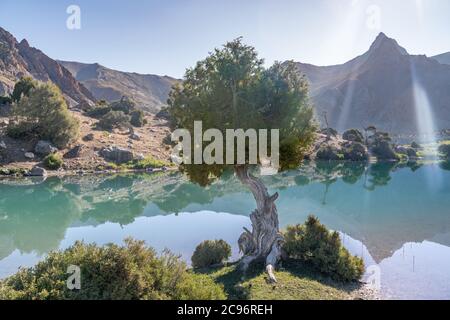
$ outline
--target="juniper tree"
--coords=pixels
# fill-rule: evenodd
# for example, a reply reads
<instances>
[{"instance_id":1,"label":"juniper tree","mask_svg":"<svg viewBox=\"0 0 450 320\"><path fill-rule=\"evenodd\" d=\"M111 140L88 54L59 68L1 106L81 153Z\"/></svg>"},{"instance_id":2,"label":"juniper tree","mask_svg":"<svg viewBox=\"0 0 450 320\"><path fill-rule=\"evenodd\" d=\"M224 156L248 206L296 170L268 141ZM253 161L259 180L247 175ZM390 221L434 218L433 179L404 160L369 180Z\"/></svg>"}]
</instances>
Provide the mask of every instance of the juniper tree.
<instances>
[{"instance_id":1,"label":"juniper tree","mask_svg":"<svg viewBox=\"0 0 450 320\"><path fill-rule=\"evenodd\" d=\"M49 140L59 147L65 147L71 142L75 140L79 132L79 123L77 119L73 117L69 110L66 102L59 88L48 81L47 83L36 83L34 88L30 89L27 95L21 95L19 102L13 104L13 117L14 121L10 123L8 130L19 136L34 135L39 139Z\"/></svg>"},{"instance_id":2,"label":"juniper tree","mask_svg":"<svg viewBox=\"0 0 450 320\"><path fill-rule=\"evenodd\" d=\"M279 162L281 170L296 168L300 163L305 152L313 140L316 125L313 119L313 111L309 101L307 81L299 75L294 62L281 63L277 62L267 69L253 47L246 45L239 38L225 44L222 48L216 49L203 60L197 62L196 66L186 71L182 85L175 86L170 95L168 102L174 128L188 129L193 137L194 121L202 121L203 131L212 128L218 129L225 135L227 129L279 129ZM275 281L272 270L280 258L280 251L283 238L279 230L278 216L275 201L278 197L277 193L270 195L262 180L251 173L251 165L247 164L182 164L181 169L192 181L206 186L232 168L238 179L250 189L256 201L257 207L250 215L253 231L246 229L239 239L239 246L244 255L241 261L242 268L246 269L251 261L264 259L270 276ZM247 145L245 158L248 159L248 147Z\"/></svg>"},{"instance_id":3,"label":"juniper tree","mask_svg":"<svg viewBox=\"0 0 450 320\"><path fill-rule=\"evenodd\" d=\"M22 97L28 95L31 90L37 87L38 83L38 82L34 80L30 77L23 77L15 84L14 89L11 95L11 98L13 102L19 102Z\"/></svg>"}]
</instances>

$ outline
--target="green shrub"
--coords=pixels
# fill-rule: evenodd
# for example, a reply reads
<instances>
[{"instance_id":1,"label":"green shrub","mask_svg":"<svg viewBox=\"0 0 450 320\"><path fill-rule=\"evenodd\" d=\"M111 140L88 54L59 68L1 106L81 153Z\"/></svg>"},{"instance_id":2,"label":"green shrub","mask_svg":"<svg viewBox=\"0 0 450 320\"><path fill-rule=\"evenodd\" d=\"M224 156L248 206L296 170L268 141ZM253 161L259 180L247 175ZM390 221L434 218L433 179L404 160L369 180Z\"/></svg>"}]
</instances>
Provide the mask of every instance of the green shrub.
<instances>
[{"instance_id":1,"label":"green shrub","mask_svg":"<svg viewBox=\"0 0 450 320\"><path fill-rule=\"evenodd\" d=\"M32 125L26 122L22 122L20 123L15 124L11 124L7 127L6 132L6 134L10 137L14 139L23 139L30 136L37 135L37 131L36 133L35 130L34 125Z\"/></svg>"},{"instance_id":2,"label":"green shrub","mask_svg":"<svg viewBox=\"0 0 450 320\"><path fill-rule=\"evenodd\" d=\"M38 82L34 80L30 77L23 77L16 83L12 94L11 95L11 100L14 102L19 102L22 97L28 95L32 89L34 89L38 86Z\"/></svg>"},{"instance_id":3,"label":"green shrub","mask_svg":"<svg viewBox=\"0 0 450 320\"><path fill-rule=\"evenodd\" d=\"M206 240L199 244L196 248L192 257L191 258L193 268L202 268L221 263L226 260L231 256L231 247L226 241L222 240Z\"/></svg>"},{"instance_id":4,"label":"green shrub","mask_svg":"<svg viewBox=\"0 0 450 320\"><path fill-rule=\"evenodd\" d=\"M17 121L12 121L8 129L8 134L14 137L22 137L32 135L41 140L48 140L60 148L64 147L78 136L79 128L79 122L71 115L64 98L58 87L50 83L40 83L30 90L27 96L22 96L19 102L14 104L13 109L13 115Z\"/></svg>"},{"instance_id":5,"label":"green shrub","mask_svg":"<svg viewBox=\"0 0 450 320\"><path fill-rule=\"evenodd\" d=\"M147 121L145 118L144 112L141 110L136 110L131 113L131 117L130 122L134 127L140 127L144 126L147 122Z\"/></svg>"},{"instance_id":6,"label":"green shrub","mask_svg":"<svg viewBox=\"0 0 450 320\"><path fill-rule=\"evenodd\" d=\"M166 162L159 160L152 158L154 157L149 156L142 160L136 160L129 163L125 166L129 169L140 169L157 168L161 168L165 166L170 166Z\"/></svg>"},{"instance_id":7,"label":"green shrub","mask_svg":"<svg viewBox=\"0 0 450 320\"><path fill-rule=\"evenodd\" d=\"M98 123L99 128L110 130L114 128L120 128L129 127L130 117L123 112L121 111L109 111L107 114L102 117Z\"/></svg>"},{"instance_id":8,"label":"green shrub","mask_svg":"<svg viewBox=\"0 0 450 320\"><path fill-rule=\"evenodd\" d=\"M193 274L187 271L187 266L177 257L167 251L158 256L153 249L146 247L143 242L127 239L124 247L111 244L102 247L92 244L86 244L79 242L64 251L50 253L44 261L40 262L33 268L22 269L16 274L0 282L0 299L53 300L73 299L92 300L124 300L147 299L155 300L168 299L225 299L224 288L205 276ZM68 290L66 282L69 276L66 271L70 265L80 266L81 272L81 290Z\"/></svg>"},{"instance_id":9,"label":"green shrub","mask_svg":"<svg viewBox=\"0 0 450 320\"><path fill-rule=\"evenodd\" d=\"M128 115L133 111L135 110L136 106L135 102L129 98L125 96L124 96L120 99L122 100L112 102L110 106L113 111L121 111L126 114Z\"/></svg>"},{"instance_id":10,"label":"green shrub","mask_svg":"<svg viewBox=\"0 0 450 320\"><path fill-rule=\"evenodd\" d=\"M441 153L442 157L446 159L450 159L450 144L441 144L438 149L439 153Z\"/></svg>"},{"instance_id":11,"label":"green shrub","mask_svg":"<svg viewBox=\"0 0 450 320\"><path fill-rule=\"evenodd\" d=\"M311 264L321 272L326 274L339 281L355 281L360 279L364 272L364 264L362 259L352 255L342 246L338 232L331 232L323 225L319 221L316 217L310 216L303 225L289 226L285 234L285 239L284 250L289 257L302 260Z\"/></svg>"},{"instance_id":12,"label":"green shrub","mask_svg":"<svg viewBox=\"0 0 450 320\"><path fill-rule=\"evenodd\" d=\"M9 104L13 103L12 102L12 99L8 96L0 96L0 105Z\"/></svg>"},{"instance_id":13,"label":"green shrub","mask_svg":"<svg viewBox=\"0 0 450 320\"><path fill-rule=\"evenodd\" d=\"M345 140L361 143L364 143L364 137L362 133L357 129L349 129L343 133L342 138Z\"/></svg>"},{"instance_id":14,"label":"green shrub","mask_svg":"<svg viewBox=\"0 0 450 320\"><path fill-rule=\"evenodd\" d=\"M46 156L43 160L44 167L50 170L56 170L62 167L62 166L64 162L61 156L60 155L55 153L56 154L50 154Z\"/></svg>"},{"instance_id":15,"label":"green shrub","mask_svg":"<svg viewBox=\"0 0 450 320\"><path fill-rule=\"evenodd\" d=\"M102 105L97 105L93 107L86 111L86 115L90 117L96 118L98 119L104 116L111 111L111 110L110 106L101 104Z\"/></svg>"},{"instance_id":16,"label":"green shrub","mask_svg":"<svg viewBox=\"0 0 450 320\"><path fill-rule=\"evenodd\" d=\"M336 161L343 160L344 157L337 148L331 145L325 144L319 148L319 149L316 154L316 158L317 160L330 161Z\"/></svg>"}]
</instances>

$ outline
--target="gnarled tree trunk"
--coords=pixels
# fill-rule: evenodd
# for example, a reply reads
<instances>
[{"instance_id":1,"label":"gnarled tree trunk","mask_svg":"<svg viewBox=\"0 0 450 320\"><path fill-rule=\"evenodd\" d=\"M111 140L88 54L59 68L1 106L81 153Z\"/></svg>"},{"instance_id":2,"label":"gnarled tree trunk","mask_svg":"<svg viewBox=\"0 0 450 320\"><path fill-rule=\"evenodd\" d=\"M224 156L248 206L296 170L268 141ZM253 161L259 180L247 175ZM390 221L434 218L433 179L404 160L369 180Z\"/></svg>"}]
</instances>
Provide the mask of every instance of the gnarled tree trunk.
<instances>
[{"instance_id":1,"label":"gnarled tree trunk","mask_svg":"<svg viewBox=\"0 0 450 320\"><path fill-rule=\"evenodd\" d=\"M250 217L252 225L252 232L245 228L244 232L240 237L238 242L240 250L244 255L241 261L242 268L246 270L251 262L255 260L265 260L266 268L270 281L277 282L274 273L274 269L281 256L281 245L283 241L283 237L279 230L279 224L277 210L274 202L278 197L278 192L270 196L262 181L250 174L247 166L244 165L235 167L236 174L240 181L250 189L256 201L257 206L256 210L251 213Z\"/></svg>"}]
</instances>

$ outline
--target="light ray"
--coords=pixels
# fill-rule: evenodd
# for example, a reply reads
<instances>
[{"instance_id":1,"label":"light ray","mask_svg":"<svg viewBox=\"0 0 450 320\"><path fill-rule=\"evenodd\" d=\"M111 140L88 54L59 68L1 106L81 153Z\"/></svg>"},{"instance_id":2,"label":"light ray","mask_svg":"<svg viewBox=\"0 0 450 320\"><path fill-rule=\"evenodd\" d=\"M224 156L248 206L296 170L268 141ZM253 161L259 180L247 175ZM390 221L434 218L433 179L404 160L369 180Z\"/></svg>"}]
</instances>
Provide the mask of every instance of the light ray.
<instances>
[{"instance_id":1,"label":"light ray","mask_svg":"<svg viewBox=\"0 0 450 320\"><path fill-rule=\"evenodd\" d=\"M423 22L424 13L423 8L423 0L415 0L415 2L417 13L418 21L421 26Z\"/></svg>"}]
</instances>

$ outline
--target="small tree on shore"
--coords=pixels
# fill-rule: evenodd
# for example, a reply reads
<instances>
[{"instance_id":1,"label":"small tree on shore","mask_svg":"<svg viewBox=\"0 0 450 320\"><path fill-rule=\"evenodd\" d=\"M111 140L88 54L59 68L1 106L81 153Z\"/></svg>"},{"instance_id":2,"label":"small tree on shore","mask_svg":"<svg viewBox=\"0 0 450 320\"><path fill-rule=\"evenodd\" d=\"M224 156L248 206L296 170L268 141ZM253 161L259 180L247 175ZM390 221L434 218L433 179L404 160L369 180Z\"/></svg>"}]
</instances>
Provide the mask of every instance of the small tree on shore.
<instances>
[{"instance_id":1,"label":"small tree on shore","mask_svg":"<svg viewBox=\"0 0 450 320\"><path fill-rule=\"evenodd\" d=\"M40 139L49 140L59 147L63 147L72 141L77 137L79 130L79 123L69 112L67 105L61 92L57 86L49 82L47 83L40 83L30 90L28 94L22 96L19 102L13 105L13 114L14 120L8 129L9 132L13 132L18 136L22 136L33 135Z\"/></svg>"},{"instance_id":2,"label":"small tree on shore","mask_svg":"<svg viewBox=\"0 0 450 320\"><path fill-rule=\"evenodd\" d=\"M304 153L313 140L316 127L313 118L313 111L308 98L308 88L306 80L299 76L295 64L290 62L283 64L277 62L269 68L263 68L263 60L259 59L254 48L243 44L240 38L223 45L223 49L215 49L206 59L199 61L195 67L186 71L182 86L177 86L172 90L169 100L169 110L175 127L189 130L193 138L194 121L202 121L204 131L213 127L225 135L227 129L279 129L280 161L281 170L297 167L302 159ZM231 165L213 164L189 165L183 164L181 168L191 180L202 185L207 185L220 176L229 168L234 170L239 180L250 189L256 201L257 209L250 215L253 231L246 229L239 239L239 246L244 255L240 263L245 270L253 260L265 260L269 276L275 281L272 270L280 258L280 250L283 237L279 230L278 214L275 204L278 194L270 195L261 180L250 173L250 165ZM245 159L249 158L248 149Z\"/></svg>"}]
</instances>

